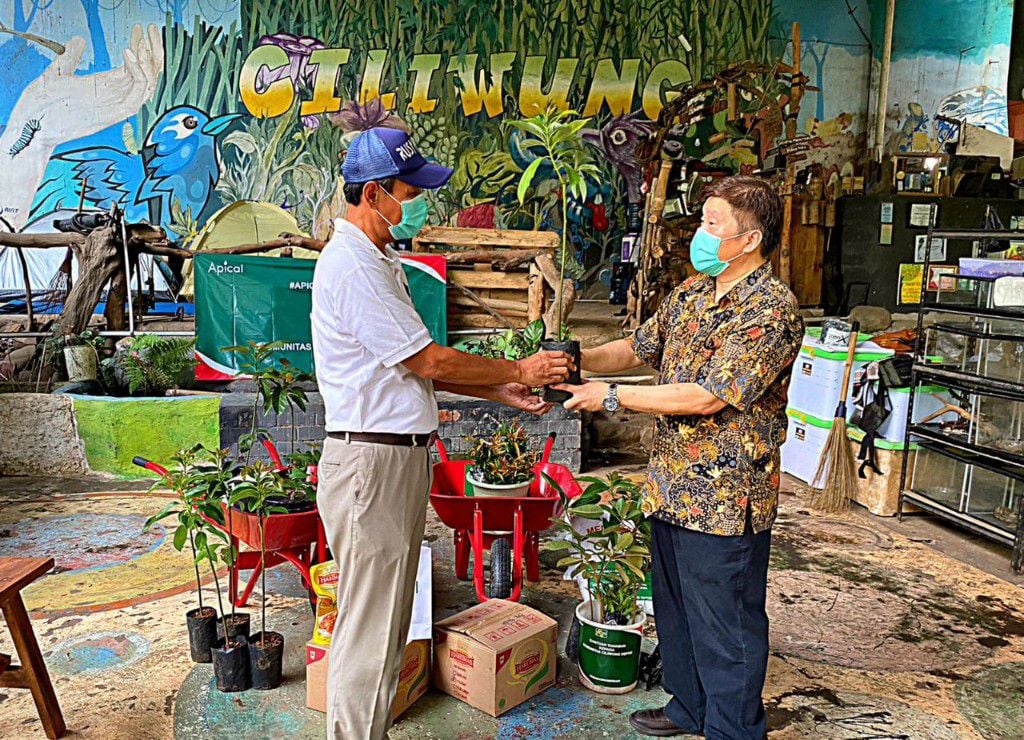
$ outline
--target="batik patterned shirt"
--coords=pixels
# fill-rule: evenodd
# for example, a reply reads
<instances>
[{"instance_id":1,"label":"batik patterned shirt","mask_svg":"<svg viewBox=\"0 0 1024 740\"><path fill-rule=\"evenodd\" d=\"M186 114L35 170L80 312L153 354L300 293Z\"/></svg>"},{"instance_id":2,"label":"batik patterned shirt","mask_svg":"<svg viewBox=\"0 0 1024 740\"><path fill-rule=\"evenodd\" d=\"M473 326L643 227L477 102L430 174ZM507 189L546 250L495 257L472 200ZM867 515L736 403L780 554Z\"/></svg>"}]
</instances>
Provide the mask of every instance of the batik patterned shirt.
<instances>
[{"instance_id":1,"label":"batik patterned shirt","mask_svg":"<svg viewBox=\"0 0 1024 740\"><path fill-rule=\"evenodd\" d=\"M699 274L686 280L663 301L656 314L628 338L636 356L659 371L661 384L696 383L727 404L714 415L657 416L655 438L645 488L644 510L662 519L689 529L717 535L734 536L743 535L748 505L755 533L770 529L776 517L780 476L780 447L787 431L786 402L791 369L802 341L803 327L794 295L773 274L767 262L732 288L718 303L714 278Z\"/></svg>"}]
</instances>

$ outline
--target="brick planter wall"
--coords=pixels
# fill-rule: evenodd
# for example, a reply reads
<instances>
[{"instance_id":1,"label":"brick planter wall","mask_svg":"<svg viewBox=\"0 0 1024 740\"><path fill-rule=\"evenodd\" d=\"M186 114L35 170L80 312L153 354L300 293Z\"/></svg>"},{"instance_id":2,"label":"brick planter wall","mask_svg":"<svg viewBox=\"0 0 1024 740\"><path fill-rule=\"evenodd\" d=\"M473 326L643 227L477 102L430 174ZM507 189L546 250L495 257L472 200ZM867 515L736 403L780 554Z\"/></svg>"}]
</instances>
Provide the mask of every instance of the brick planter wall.
<instances>
[{"instance_id":1,"label":"brick planter wall","mask_svg":"<svg viewBox=\"0 0 1024 740\"><path fill-rule=\"evenodd\" d=\"M565 411L559 405L542 418L511 409L492 402L439 392L439 433L450 454L456 456L466 453L469 443L465 438L490 433L499 420L514 418L523 424L537 448L541 449L550 431L558 433L551 461L565 464L574 472L580 469L582 424L579 413ZM237 439L251 430L253 393L228 393L222 397L220 412L221 446L229 448L237 455ZM324 412L323 402L318 393L309 393L310 402L305 412L296 411L295 420L296 435L301 447L323 442ZM283 453L287 451L291 432L291 418L287 412L279 417L272 412L258 419L257 427L267 429ZM266 459L260 447L260 457Z\"/></svg>"}]
</instances>

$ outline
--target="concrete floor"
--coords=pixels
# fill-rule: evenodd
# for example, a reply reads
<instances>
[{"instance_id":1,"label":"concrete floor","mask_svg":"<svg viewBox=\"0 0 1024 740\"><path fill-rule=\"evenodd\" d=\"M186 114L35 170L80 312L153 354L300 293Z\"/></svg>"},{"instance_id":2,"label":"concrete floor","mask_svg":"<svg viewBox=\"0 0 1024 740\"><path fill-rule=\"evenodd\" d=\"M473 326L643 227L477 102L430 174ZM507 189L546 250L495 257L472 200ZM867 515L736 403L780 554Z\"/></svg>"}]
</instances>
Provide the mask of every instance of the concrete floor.
<instances>
[{"instance_id":1,"label":"concrete floor","mask_svg":"<svg viewBox=\"0 0 1024 740\"><path fill-rule=\"evenodd\" d=\"M773 643L765 696L772 738L1024 738L1024 580L1009 571L1008 552L922 516L895 522L856 511L841 519L812 515L799 495L786 493L774 537L769 606ZM142 494L144 486L95 480L65 481L0 478L0 555L50 554L58 558L58 570L24 592L70 729L82 738L239 738L322 737L323 716L304 707L304 644L311 632L311 615L295 572L289 565L273 569L268 580L270 626L286 634L285 684L277 691L224 695L213 689L210 666L190 664L182 613L196 604L189 563L172 549L165 532L140 535L142 521L162 505L159 499ZM625 716L636 708L661 704L666 696L658 689L612 698L583 690L567 660L562 657L557 686L496 720L450 697L432 691L406 713L392 731L393 738L632 738ZM431 515L427 533L433 549L434 617L440 618L475 604L471 585L453 578L451 534ZM541 581L526 588L522 601L559 619L563 638L576 598L573 587L545 565ZM0 738L43 737L28 692L0 689ZM0 635L0 652L12 652L6 632ZM259 592L249 606L257 618Z\"/></svg>"}]
</instances>

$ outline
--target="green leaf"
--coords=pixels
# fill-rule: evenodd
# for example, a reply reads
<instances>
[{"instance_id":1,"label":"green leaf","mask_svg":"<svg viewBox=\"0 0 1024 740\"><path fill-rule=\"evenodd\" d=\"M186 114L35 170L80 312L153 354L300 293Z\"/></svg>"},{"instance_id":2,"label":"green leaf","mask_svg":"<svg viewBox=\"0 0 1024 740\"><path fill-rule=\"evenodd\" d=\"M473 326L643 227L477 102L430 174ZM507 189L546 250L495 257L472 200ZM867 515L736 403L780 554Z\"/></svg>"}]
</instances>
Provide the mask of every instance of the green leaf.
<instances>
[{"instance_id":1,"label":"green leaf","mask_svg":"<svg viewBox=\"0 0 1024 740\"><path fill-rule=\"evenodd\" d=\"M548 551L559 551L571 549L572 545L573 544L566 540L557 539L547 542L545 546Z\"/></svg>"},{"instance_id":2,"label":"green leaf","mask_svg":"<svg viewBox=\"0 0 1024 740\"><path fill-rule=\"evenodd\" d=\"M175 531L173 537L173 546L177 551L181 551L185 544L188 534L187 528L184 526L179 526Z\"/></svg>"},{"instance_id":3,"label":"green leaf","mask_svg":"<svg viewBox=\"0 0 1024 740\"><path fill-rule=\"evenodd\" d=\"M523 173L520 179L517 190L517 196L520 203L525 203L527 192L540 165L545 160L541 158L537 158L531 162Z\"/></svg>"},{"instance_id":4,"label":"green leaf","mask_svg":"<svg viewBox=\"0 0 1024 740\"><path fill-rule=\"evenodd\" d=\"M147 519L144 524L143 531L147 532L158 522L175 513L174 509L179 504L175 501L171 501L157 514Z\"/></svg>"},{"instance_id":5,"label":"green leaf","mask_svg":"<svg viewBox=\"0 0 1024 740\"><path fill-rule=\"evenodd\" d=\"M571 509L572 514L576 515L583 518L592 519L601 519L604 514L604 509L600 506L591 504L579 505L581 506L573 505Z\"/></svg>"}]
</instances>

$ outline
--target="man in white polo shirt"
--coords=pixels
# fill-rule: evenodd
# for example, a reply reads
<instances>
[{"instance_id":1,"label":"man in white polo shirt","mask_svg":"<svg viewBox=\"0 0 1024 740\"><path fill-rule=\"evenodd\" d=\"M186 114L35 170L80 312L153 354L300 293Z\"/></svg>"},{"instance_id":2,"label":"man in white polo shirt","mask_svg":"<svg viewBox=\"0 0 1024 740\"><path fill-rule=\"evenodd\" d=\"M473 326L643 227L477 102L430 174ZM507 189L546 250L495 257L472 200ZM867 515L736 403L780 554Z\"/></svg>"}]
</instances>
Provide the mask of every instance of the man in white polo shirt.
<instances>
[{"instance_id":1,"label":"man in white polo shirt","mask_svg":"<svg viewBox=\"0 0 1024 740\"><path fill-rule=\"evenodd\" d=\"M491 399L538 414L549 408L529 389L567 379L572 359L563 353L543 352L518 362L484 359L435 344L413 306L398 255L388 244L413 237L425 223L428 208L422 190L443 187L453 170L426 162L403 131L378 127L362 132L351 144L343 164L344 192L350 208L318 260L314 276L312 323L317 382L325 403L327 436L320 465L317 502L332 552L339 566L338 615L331 649L328 682L327 735L348 740L383 738L390 724L390 706L396 689L401 656L409 626L430 478L429 444L439 422L434 390L446 390Z\"/></svg>"}]
</instances>

